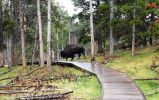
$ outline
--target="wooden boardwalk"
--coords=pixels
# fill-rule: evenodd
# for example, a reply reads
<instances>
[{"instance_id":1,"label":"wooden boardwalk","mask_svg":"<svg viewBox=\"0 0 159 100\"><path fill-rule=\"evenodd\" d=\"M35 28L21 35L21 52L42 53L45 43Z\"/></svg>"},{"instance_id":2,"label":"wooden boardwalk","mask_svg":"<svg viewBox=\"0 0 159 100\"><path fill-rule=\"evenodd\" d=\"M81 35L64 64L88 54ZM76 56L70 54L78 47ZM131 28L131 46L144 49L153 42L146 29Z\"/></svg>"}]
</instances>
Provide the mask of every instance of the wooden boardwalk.
<instances>
[{"instance_id":1,"label":"wooden boardwalk","mask_svg":"<svg viewBox=\"0 0 159 100\"><path fill-rule=\"evenodd\" d=\"M127 78L129 77L123 73L110 69L102 67L100 64L94 63L81 62L63 61L59 61L55 63L58 64L63 64L75 66L78 68L82 69L95 74L99 80L101 84L102 90L101 96L101 100L145 100L145 98L143 94L140 90L131 79Z\"/></svg>"}]
</instances>

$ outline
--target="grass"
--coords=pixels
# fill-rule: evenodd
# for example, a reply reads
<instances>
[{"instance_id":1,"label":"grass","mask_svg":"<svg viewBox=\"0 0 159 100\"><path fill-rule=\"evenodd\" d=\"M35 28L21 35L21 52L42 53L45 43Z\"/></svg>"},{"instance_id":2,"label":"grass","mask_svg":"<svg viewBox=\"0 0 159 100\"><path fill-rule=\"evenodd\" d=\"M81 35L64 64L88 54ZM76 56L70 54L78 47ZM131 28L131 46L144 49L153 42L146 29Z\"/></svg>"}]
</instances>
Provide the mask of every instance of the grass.
<instances>
[{"instance_id":1,"label":"grass","mask_svg":"<svg viewBox=\"0 0 159 100\"><path fill-rule=\"evenodd\" d=\"M130 78L134 79L139 78L152 78L159 77L159 74L150 68L151 65L153 60L156 60L156 64L159 65L159 61L158 56L159 58L159 52L152 53L157 49L158 46L150 46L152 47L143 48L139 48L136 50L136 54L133 58L131 55L131 51L129 50L121 50L115 53L112 57L106 56L100 56L95 59L99 62L108 61L108 64L105 64L105 66L113 69L118 70L127 74ZM147 95L145 94L150 93L156 89L159 88L159 82L157 81L136 81L136 84L139 86L146 96L147 100L159 100L159 93L156 93L152 95ZM155 69L159 71L159 68L157 68Z\"/></svg>"},{"instance_id":2,"label":"grass","mask_svg":"<svg viewBox=\"0 0 159 100\"><path fill-rule=\"evenodd\" d=\"M44 84L50 84L50 85L58 87L56 91L57 93L62 92L60 93L64 92L73 91L73 93L71 95L71 99L78 98L84 98L81 100L89 100L95 98L99 98L101 89L99 82L98 84L98 79L93 75L89 75L89 74L76 69L72 67L65 67L57 66L53 66L52 69L54 69L50 72L47 72L44 70L39 71L31 75L31 77L38 77L45 75L46 73L50 73L46 75L48 76L46 77L55 78L55 74L57 76L64 75L62 74L66 75L70 74L78 76L75 80L70 81L70 80L64 78L60 80L55 80L51 82L43 83ZM9 77L21 76L24 75L29 72L29 67L25 68L18 66L19 67L14 67L12 71L8 72L8 73L1 76L0 79L6 78ZM25 95L18 95L0 95L0 100L14 100L14 99ZM2 86L10 82L10 80L6 80L4 81L0 81L0 85ZM2 73L8 70L7 68L0 68L0 73ZM36 65L33 69L33 70L39 67L37 66ZM26 81L28 79L26 78L31 78L29 77L25 77ZM31 89L33 88L29 89L27 90L29 91L33 90ZM36 83L31 83L28 85L34 84ZM16 84L19 85L21 84ZM0 92L2 91L1 89ZM39 94L41 93L40 91Z\"/></svg>"}]
</instances>

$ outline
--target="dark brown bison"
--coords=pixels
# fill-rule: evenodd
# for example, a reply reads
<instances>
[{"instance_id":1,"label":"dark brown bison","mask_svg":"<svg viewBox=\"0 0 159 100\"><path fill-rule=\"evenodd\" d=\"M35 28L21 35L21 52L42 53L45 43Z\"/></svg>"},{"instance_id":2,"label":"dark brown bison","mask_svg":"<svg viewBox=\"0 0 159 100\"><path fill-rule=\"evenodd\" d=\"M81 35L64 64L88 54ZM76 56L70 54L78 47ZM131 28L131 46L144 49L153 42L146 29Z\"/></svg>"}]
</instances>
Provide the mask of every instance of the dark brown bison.
<instances>
[{"instance_id":1,"label":"dark brown bison","mask_svg":"<svg viewBox=\"0 0 159 100\"><path fill-rule=\"evenodd\" d=\"M79 55L78 60L80 58L81 54L83 54L85 58L85 49L83 47L72 44L71 45L67 45L64 49L64 50L61 51L60 54L63 59L66 59L66 62L68 58L71 58L72 61L74 59L74 55L77 54Z\"/></svg>"}]
</instances>

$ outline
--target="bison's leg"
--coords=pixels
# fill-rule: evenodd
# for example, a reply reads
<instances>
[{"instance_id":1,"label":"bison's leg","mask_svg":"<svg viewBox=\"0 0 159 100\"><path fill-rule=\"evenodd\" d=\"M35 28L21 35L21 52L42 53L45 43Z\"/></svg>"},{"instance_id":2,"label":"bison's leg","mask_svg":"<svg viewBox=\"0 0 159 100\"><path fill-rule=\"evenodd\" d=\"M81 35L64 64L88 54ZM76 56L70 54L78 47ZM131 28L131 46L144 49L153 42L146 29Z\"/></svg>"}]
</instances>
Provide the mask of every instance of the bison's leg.
<instances>
[{"instance_id":1,"label":"bison's leg","mask_svg":"<svg viewBox=\"0 0 159 100\"><path fill-rule=\"evenodd\" d=\"M81 54L80 52L79 55L78 60L80 58Z\"/></svg>"},{"instance_id":2,"label":"bison's leg","mask_svg":"<svg viewBox=\"0 0 159 100\"><path fill-rule=\"evenodd\" d=\"M82 53L85 59L85 52L83 51Z\"/></svg>"},{"instance_id":3,"label":"bison's leg","mask_svg":"<svg viewBox=\"0 0 159 100\"><path fill-rule=\"evenodd\" d=\"M73 61L74 57L74 53L71 57L71 61Z\"/></svg>"},{"instance_id":4,"label":"bison's leg","mask_svg":"<svg viewBox=\"0 0 159 100\"><path fill-rule=\"evenodd\" d=\"M66 57L66 62L68 58L69 57Z\"/></svg>"}]
</instances>

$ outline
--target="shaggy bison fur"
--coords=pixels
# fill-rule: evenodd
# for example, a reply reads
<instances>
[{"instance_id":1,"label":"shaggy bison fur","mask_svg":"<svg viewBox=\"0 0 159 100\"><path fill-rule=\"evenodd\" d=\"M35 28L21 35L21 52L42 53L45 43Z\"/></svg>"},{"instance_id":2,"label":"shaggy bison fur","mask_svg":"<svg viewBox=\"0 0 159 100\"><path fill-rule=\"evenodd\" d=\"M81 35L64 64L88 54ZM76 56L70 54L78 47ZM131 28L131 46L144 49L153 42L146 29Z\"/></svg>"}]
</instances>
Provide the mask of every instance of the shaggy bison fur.
<instances>
[{"instance_id":1,"label":"shaggy bison fur","mask_svg":"<svg viewBox=\"0 0 159 100\"><path fill-rule=\"evenodd\" d=\"M71 45L67 45L64 49L64 50L61 51L60 54L63 59L66 59L66 62L68 58L71 58L72 61L74 59L74 55L77 54L79 55L78 60L80 58L81 54L83 54L85 58L85 49L83 47L72 44Z\"/></svg>"}]
</instances>

